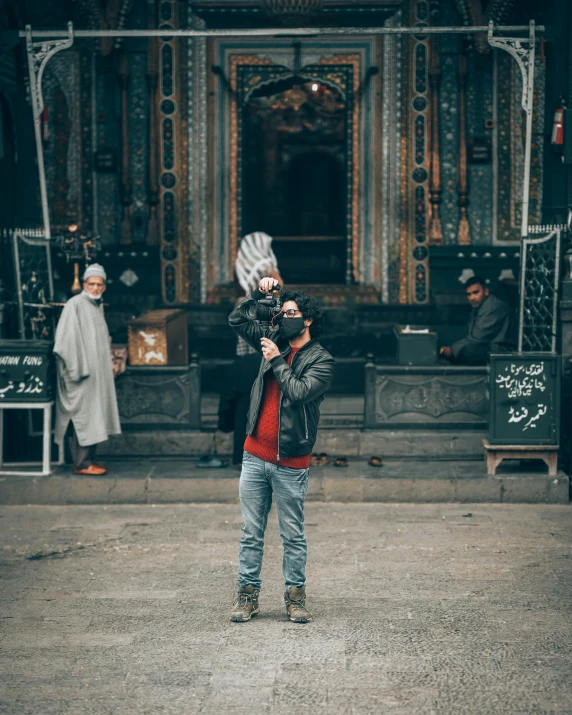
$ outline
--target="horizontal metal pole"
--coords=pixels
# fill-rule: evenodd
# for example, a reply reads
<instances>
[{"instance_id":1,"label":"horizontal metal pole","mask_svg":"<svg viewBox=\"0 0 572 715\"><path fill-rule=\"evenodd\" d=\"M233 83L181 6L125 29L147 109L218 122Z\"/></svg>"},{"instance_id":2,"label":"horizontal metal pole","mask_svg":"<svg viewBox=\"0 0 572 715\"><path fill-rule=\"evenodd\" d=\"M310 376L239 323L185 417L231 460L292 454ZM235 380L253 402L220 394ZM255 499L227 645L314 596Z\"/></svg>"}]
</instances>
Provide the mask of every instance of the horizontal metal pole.
<instances>
[{"instance_id":1,"label":"horizontal metal pole","mask_svg":"<svg viewBox=\"0 0 572 715\"><path fill-rule=\"evenodd\" d=\"M489 26L425 26L421 27L380 27L312 28L308 27L292 28L207 29L203 30L181 29L113 30L73 30L74 37L80 38L113 37L121 38L140 37L244 37L282 36L355 35L371 34L378 35L398 35L403 34L418 35L461 34L488 33ZM70 36L67 30L31 30L32 39L51 39L66 38ZM529 32L529 25L514 25L512 26L494 26L495 33ZM536 25L535 32L540 33L545 32L545 25ZM26 35L25 31L19 31L19 37L24 38Z\"/></svg>"}]
</instances>

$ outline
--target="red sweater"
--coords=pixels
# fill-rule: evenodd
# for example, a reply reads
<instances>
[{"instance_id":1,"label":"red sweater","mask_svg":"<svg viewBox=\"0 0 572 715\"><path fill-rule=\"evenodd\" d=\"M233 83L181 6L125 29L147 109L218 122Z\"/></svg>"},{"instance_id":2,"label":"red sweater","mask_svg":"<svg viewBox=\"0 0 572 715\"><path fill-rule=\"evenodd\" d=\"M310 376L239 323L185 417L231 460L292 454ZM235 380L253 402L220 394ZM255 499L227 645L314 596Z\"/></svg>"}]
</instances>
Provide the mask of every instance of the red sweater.
<instances>
[{"instance_id":1,"label":"red sweater","mask_svg":"<svg viewBox=\"0 0 572 715\"><path fill-rule=\"evenodd\" d=\"M279 409L281 393L279 384L272 370L266 372L264 390L258 419L253 435L247 436L244 446L245 451L269 463L278 464L278 449ZM296 469L305 469L309 467L310 459L310 454L297 457L280 457L280 465ZM287 364L291 365L294 355L300 350L293 348L287 358Z\"/></svg>"}]
</instances>

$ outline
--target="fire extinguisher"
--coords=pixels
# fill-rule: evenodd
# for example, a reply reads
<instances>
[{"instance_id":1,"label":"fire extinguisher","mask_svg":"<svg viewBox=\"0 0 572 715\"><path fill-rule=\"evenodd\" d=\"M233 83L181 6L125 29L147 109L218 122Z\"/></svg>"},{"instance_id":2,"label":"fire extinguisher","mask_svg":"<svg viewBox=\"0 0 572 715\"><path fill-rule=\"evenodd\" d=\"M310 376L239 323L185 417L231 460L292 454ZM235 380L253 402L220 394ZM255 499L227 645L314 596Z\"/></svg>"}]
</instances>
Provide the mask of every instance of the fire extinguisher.
<instances>
[{"instance_id":1,"label":"fire extinguisher","mask_svg":"<svg viewBox=\"0 0 572 715\"><path fill-rule=\"evenodd\" d=\"M556 110L554 115L551 139L551 144L554 149L559 152L563 152L564 140L564 122L565 102L564 98L561 98L561 107Z\"/></svg>"}]
</instances>

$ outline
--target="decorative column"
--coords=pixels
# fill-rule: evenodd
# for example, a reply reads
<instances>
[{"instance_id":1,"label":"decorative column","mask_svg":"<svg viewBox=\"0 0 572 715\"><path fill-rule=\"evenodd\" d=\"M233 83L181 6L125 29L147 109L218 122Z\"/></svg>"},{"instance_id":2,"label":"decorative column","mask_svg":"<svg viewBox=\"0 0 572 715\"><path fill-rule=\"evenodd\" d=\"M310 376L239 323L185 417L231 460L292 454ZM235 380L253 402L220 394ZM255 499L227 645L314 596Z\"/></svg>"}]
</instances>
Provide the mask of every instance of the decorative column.
<instances>
[{"instance_id":1,"label":"decorative column","mask_svg":"<svg viewBox=\"0 0 572 715\"><path fill-rule=\"evenodd\" d=\"M430 245L443 245L443 235L440 214L441 192L440 157L439 126L439 105L440 63L438 38L434 36L432 44L429 74L431 93L431 155L429 197L430 207L429 239Z\"/></svg>"},{"instance_id":2,"label":"decorative column","mask_svg":"<svg viewBox=\"0 0 572 715\"><path fill-rule=\"evenodd\" d=\"M130 174L129 131L128 97L129 75L127 56L125 52L121 52L119 60L119 68L118 75L121 97L121 170L120 185L122 209L122 214L120 244L130 244L131 238L132 196Z\"/></svg>"},{"instance_id":3,"label":"decorative column","mask_svg":"<svg viewBox=\"0 0 572 715\"><path fill-rule=\"evenodd\" d=\"M189 69L186 63L181 64L181 60L187 58L182 51L185 40L175 37L159 37L158 57L159 79L156 101L159 115L158 129L159 139L159 201L162 290L163 303L169 305L189 303L189 229L187 199L188 193L186 178L188 149L183 130L185 119L186 100L184 79ZM157 7L159 28L175 30L178 26L178 10L185 4L172 0L161 0Z\"/></svg>"},{"instance_id":4,"label":"decorative column","mask_svg":"<svg viewBox=\"0 0 572 715\"><path fill-rule=\"evenodd\" d=\"M457 241L459 245L471 245L470 229L467 209L469 200L468 195L467 162L466 125L466 95L467 73L467 63L466 54L460 53L458 60L459 102L459 144L458 187L458 199L460 215L458 230L458 239Z\"/></svg>"},{"instance_id":5,"label":"decorative column","mask_svg":"<svg viewBox=\"0 0 572 715\"><path fill-rule=\"evenodd\" d=\"M160 243L160 232L158 211L159 199L159 158L158 154L159 148L158 114L157 105L158 69L158 44L156 38L149 38L147 60L147 80L149 107L149 133L148 156L147 202L149 207L147 237L147 244L156 245ZM149 29L155 29L156 25L155 18L155 0L148 0L148 23Z\"/></svg>"},{"instance_id":6,"label":"decorative column","mask_svg":"<svg viewBox=\"0 0 572 715\"><path fill-rule=\"evenodd\" d=\"M408 302L412 304L426 304L430 301L429 268L429 174L431 166L431 136L430 132L431 110L429 91L430 36L420 33L403 42L410 46L408 71L410 80L409 101L404 111L408 119L408 134L405 139L407 154L404 158L407 163L408 172L404 195L407 199L408 206L402 209L402 215L407 221L405 234L400 235L405 241L407 253L400 252L400 302ZM427 2L423 0L416 0L411 6L410 23L421 28L429 23L429 10Z\"/></svg>"}]
</instances>

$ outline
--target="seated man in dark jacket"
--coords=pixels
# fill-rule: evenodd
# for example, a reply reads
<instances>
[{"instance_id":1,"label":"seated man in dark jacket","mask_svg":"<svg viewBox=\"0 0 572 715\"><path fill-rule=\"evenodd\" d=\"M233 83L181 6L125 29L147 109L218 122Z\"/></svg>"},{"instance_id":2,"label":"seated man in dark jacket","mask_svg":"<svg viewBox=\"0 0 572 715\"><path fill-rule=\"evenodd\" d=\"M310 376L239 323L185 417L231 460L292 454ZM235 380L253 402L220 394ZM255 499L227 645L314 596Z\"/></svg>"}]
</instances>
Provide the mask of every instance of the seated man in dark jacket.
<instances>
[{"instance_id":1,"label":"seated man in dark jacket","mask_svg":"<svg viewBox=\"0 0 572 715\"><path fill-rule=\"evenodd\" d=\"M241 302L230 315L229 322L236 332L262 355L262 362L251 393L239 489L243 523L239 554L239 569L237 595L231 614L231 621L245 622L260 611L258 602L265 530L273 497L275 498L284 554L285 601L287 614L291 621L305 623L312 619L305 605L305 572L307 549L304 527L304 504L308 481L309 460L316 440L321 404L324 394L331 384L334 372L334 359L315 339L321 332L322 313L316 301L300 291L285 291L282 296L281 327L264 329L256 319L256 302L271 291L277 281L266 276L260 281L259 288Z\"/></svg>"},{"instance_id":2,"label":"seated man in dark jacket","mask_svg":"<svg viewBox=\"0 0 572 715\"><path fill-rule=\"evenodd\" d=\"M475 276L466 281L465 288L467 297L473 309L467 328L467 336L459 340L449 347L442 347L440 351L441 355L457 364L474 365L485 364L491 352L511 346L511 323L509 306L495 296L490 294L483 279Z\"/></svg>"}]
</instances>

